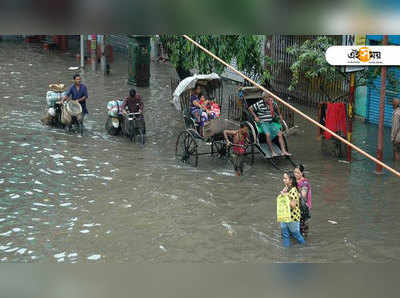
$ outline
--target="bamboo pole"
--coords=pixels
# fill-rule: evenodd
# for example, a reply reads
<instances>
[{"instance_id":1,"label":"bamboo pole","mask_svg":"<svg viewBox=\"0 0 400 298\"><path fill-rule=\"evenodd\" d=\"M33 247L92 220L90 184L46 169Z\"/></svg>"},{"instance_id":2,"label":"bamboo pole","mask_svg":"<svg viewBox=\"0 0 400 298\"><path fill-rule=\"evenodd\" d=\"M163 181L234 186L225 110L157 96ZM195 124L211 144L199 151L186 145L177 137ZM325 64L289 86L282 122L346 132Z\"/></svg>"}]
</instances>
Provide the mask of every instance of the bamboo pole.
<instances>
[{"instance_id":1,"label":"bamboo pole","mask_svg":"<svg viewBox=\"0 0 400 298\"><path fill-rule=\"evenodd\" d=\"M335 133L319 123L299 110L277 96L248 77L214 54L192 39L188 35L183 35L183 37L212 57L252 84L270 95L278 101L313 124L330 133L336 138L356 151L368 158L400 178L400 173L374 157L353 144L349 142Z\"/></svg>"},{"instance_id":2,"label":"bamboo pole","mask_svg":"<svg viewBox=\"0 0 400 298\"><path fill-rule=\"evenodd\" d=\"M386 85L386 81L387 67L382 65L381 70L381 80L380 101L380 116L378 132L377 156L378 161L382 161L383 157L383 148L384 126L384 117L385 103ZM382 167L379 163L376 166L376 173L378 174L382 174ZM384 35L383 38L383 45L388 45L388 35Z\"/></svg>"}]
</instances>

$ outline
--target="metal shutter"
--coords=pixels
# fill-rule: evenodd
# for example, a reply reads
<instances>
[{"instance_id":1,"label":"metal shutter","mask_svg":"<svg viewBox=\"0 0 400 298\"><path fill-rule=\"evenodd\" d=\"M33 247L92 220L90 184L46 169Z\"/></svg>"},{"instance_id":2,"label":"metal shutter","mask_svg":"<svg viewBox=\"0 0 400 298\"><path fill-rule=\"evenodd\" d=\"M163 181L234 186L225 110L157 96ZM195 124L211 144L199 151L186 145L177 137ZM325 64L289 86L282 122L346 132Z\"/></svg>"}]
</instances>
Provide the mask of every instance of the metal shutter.
<instances>
[{"instance_id":1,"label":"metal shutter","mask_svg":"<svg viewBox=\"0 0 400 298\"><path fill-rule=\"evenodd\" d=\"M380 96L381 78L380 76L368 84L368 91L367 95L368 99L367 115L367 119L370 123L379 124L379 116ZM390 127L391 127L392 123L392 112L393 114L392 99L395 97L400 97L398 92L396 93L392 91L387 89L385 98L385 102L384 125ZM396 80L400 80L400 71L397 69L389 67L387 71L394 71L394 73ZM388 89L388 80L386 83Z\"/></svg>"}]
</instances>

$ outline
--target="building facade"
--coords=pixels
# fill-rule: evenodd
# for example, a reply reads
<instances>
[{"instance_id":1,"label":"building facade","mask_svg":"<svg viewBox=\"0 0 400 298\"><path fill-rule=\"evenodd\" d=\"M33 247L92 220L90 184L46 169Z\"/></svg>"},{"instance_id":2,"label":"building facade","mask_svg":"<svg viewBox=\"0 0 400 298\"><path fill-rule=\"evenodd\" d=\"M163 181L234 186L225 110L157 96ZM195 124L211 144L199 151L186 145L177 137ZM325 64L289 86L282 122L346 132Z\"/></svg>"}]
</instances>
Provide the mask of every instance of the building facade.
<instances>
[{"instance_id":1,"label":"building facade","mask_svg":"<svg viewBox=\"0 0 400 298\"><path fill-rule=\"evenodd\" d=\"M366 92L363 91L357 94L356 99L356 113L364 117L366 121L375 124L379 124L380 104L380 99L381 77L380 75L376 77L371 74L374 72L374 67L369 67L371 77L366 88ZM400 67L387 67L386 95L385 98L384 125L391 128L391 123L393 110L392 103L393 98L400 97L399 87L400 77ZM383 39L383 35L367 35L367 45L381 45ZM389 38L389 45L400 45L400 35L391 35Z\"/></svg>"}]
</instances>

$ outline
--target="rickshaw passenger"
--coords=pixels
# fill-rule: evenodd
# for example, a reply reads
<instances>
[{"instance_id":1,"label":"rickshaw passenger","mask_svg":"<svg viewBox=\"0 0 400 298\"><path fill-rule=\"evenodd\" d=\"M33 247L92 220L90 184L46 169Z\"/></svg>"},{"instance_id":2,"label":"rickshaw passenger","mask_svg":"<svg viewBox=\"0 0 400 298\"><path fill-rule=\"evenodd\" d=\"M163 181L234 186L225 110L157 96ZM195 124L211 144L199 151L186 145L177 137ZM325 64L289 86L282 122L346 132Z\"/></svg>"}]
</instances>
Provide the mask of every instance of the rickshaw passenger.
<instances>
[{"instance_id":1,"label":"rickshaw passenger","mask_svg":"<svg viewBox=\"0 0 400 298\"><path fill-rule=\"evenodd\" d=\"M200 104L202 107L202 111L203 109L202 115L205 119L205 121L206 121L217 118L216 117L216 113L212 110L212 102L203 95L201 95L200 98Z\"/></svg>"},{"instance_id":2,"label":"rickshaw passenger","mask_svg":"<svg viewBox=\"0 0 400 298\"><path fill-rule=\"evenodd\" d=\"M277 104L273 100L266 92L262 92L263 99L250 106L249 110L254 117L259 133L264 133L266 136L266 140L269 147L274 158L277 154L274 150L272 144L272 140L276 137L278 137L282 155L287 156L292 156L286 149L281 130L281 124L273 120L275 119L277 113L281 121L283 120L278 108Z\"/></svg>"},{"instance_id":3,"label":"rickshaw passenger","mask_svg":"<svg viewBox=\"0 0 400 298\"><path fill-rule=\"evenodd\" d=\"M210 107L211 111L214 115L215 118L219 118L220 116L220 106L212 100L210 102Z\"/></svg>"},{"instance_id":4,"label":"rickshaw passenger","mask_svg":"<svg viewBox=\"0 0 400 298\"><path fill-rule=\"evenodd\" d=\"M190 99L190 109L191 115L195 118L197 123L199 123L201 127L204 127L204 123L208 120L208 116L206 107L200 103L201 97L201 90L199 85L196 85L193 91L193 94Z\"/></svg>"}]
</instances>

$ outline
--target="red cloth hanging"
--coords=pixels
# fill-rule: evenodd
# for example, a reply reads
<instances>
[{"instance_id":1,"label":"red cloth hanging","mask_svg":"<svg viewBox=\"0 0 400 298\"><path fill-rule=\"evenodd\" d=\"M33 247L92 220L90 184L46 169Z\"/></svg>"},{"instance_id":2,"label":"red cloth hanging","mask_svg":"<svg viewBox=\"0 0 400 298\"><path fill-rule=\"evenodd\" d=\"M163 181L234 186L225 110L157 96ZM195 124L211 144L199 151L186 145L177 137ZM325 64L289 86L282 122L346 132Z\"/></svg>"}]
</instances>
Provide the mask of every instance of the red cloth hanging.
<instances>
[{"instance_id":1,"label":"red cloth hanging","mask_svg":"<svg viewBox=\"0 0 400 298\"><path fill-rule=\"evenodd\" d=\"M346 111L346 107L344 103L328 103L327 105L326 120L326 127L332 131L336 133L341 132L346 136L347 130ZM332 135L328 132L324 133L326 139L330 139Z\"/></svg>"},{"instance_id":2,"label":"red cloth hanging","mask_svg":"<svg viewBox=\"0 0 400 298\"><path fill-rule=\"evenodd\" d=\"M343 137L347 135L347 126L346 109L346 105L343 103L337 103L338 107L338 124L337 122L338 131L343 133Z\"/></svg>"}]
</instances>

